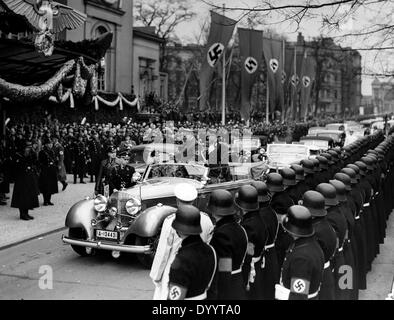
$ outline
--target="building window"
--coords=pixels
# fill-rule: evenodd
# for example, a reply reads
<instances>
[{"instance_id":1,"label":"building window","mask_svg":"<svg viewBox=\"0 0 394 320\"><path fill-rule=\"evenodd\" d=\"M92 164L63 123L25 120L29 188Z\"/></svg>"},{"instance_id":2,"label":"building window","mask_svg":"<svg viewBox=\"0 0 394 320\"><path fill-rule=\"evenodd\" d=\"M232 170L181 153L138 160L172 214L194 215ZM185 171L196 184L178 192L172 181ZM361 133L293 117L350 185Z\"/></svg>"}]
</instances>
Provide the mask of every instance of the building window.
<instances>
[{"instance_id":1,"label":"building window","mask_svg":"<svg viewBox=\"0 0 394 320\"><path fill-rule=\"evenodd\" d=\"M106 91L107 87L106 79L107 75L108 61L109 57L107 53L106 56L101 60L99 73L98 76L98 90L101 91ZM96 39L107 33L108 31L106 27L100 25L95 29L94 36Z\"/></svg>"},{"instance_id":2,"label":"building window","mask_svg":"<svg viewBox=\"0 0 394 320\"><path fill-rule=\"evenodd\" d=\"M155 66L155 60L154 60L141 57L139 59L139 64L140 86L140 96L144 96L153 92L154 90L154 82L158 77L154 74Z\"/></svg>"}]
</instances>

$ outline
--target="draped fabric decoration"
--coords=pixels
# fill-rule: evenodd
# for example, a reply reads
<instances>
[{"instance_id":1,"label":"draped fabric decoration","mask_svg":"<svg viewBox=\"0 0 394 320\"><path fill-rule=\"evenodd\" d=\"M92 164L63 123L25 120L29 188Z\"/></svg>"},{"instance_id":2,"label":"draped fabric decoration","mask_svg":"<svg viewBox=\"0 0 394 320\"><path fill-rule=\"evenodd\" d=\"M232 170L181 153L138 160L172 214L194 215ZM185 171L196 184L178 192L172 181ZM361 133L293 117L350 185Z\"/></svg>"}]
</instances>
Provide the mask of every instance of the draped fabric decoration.
<instances>
[{"instance_id":1,"label":"draped fabric decoration","mask_svg":"<svg viewBox=\"0 0 394 320\"><path fill-rule=\"evenodd\" d=\"M125 98L122 94L123 93L118 93L118 97L113 101L108 101L98 95L94 96L93 101L94 99L95 106L95 110L99 110L99 102L103 103L105 105L110 107L114 107L118 105L119 103L120 110L123 110L123 103L131 107L136 107L136 105L138 109L139 103L139 99L137 98L136 97L134 101L130 101Z\"/></svg>"},{"instance_id":2,"label":"draped fabric decoration","mask_svg":"<svg viewBox=\"0 0 394 320\"><path fill-rule=\"evenodd\" d=\"M48 97L55 92L61 83L73 70L76 64L76 60L71 60L64 64L64 65L53 77L43 84L39 86L24 86L10 83L5 80L0 78L0 96L6 97L12 101L25 103L34 101L44 99Z\"/></svg>"}]
</instances>

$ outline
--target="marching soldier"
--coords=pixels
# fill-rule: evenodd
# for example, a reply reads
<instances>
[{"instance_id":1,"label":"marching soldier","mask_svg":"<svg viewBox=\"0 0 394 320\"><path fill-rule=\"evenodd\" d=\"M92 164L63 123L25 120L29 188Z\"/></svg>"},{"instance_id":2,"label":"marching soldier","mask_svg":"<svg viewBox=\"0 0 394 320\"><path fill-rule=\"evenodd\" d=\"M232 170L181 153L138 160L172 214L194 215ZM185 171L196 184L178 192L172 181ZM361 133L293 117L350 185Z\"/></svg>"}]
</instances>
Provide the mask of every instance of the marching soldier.
<instances>
[{"instance_id":1,"label":"marching soldier","mask_svg":"<svg viewBox=\"0 0 394 320\"><path fill-rule=\"evenodd\" d=\"M95 193L96 195L100 194L108 197L110 194L109 187L109 183L111 172L114 167L116 164L116 151L115 146L111 145L107 147L107 159L103 160L101 163L99 172L98 177L96 181L95 188Z\"/></svg>"},{"instance_id":2,"label":"marching soldier","mask_svg":"<svg viewBox=\"0 0 394 320\"><path fill-rule=\"evenodd\" d=\"M216 254L214 249L203 241L200 235L202 232L200 221L201 219L200 210L193 206L189 205L185 205L178 208L175 219L172 224L178 235L182 239L182 243L169 272L169 289L168 300L203 300L207 299L207 292L210 287L215 274L217 263Z\"/></svg>"},{"instance_id":3,"label":"marching soldier","mask_svg":"<svg viewBox=\"0 0 394 320\"><path fill-rule=\"evenodd\" d=\"M308 191L303 195L302 204L304 206L309 210L312 216L313 227L314 227L316 239L320 245L325 257L324 271L322 281L319 297L320 300L335 300L335 283L334 274L331 267L331 262L336 252L338 240L335 231L326 219L327 213L325 206L325 199L323 195L315 191Z\"/></svg>"},{"instance_id":4,"label":"marching soldier","mask_svg":"<svg viewBox=\"0 0 394 320\"><path fill-rule=\"evenodd\" d=\"M305 176L305 181L304 183L308 191L309 190L314 190L317 185L315 180L314 179L314 163L310 160L305 159L301 161L301 164L304 170Z\"/></svg>"},{"instance_id":5,"label":"marching soldier","mask_svg":"<svg viewBox=\"0 0 394 320\"><path fill-rule=\"evenodd\" d=\"M33 220L35 217L30 216L28 212L30 210L39 207L39 201L38 196L40 192L38 186L37 163L37 156L31 151L32 143L28 141L25 145L23 153L17 153L15 162L16 170L16 178L12 196L11 207L20 209L20 220Z\"/></svg>"},{"instance_id":6,"label":"marching soldier","mask_svg":"<svg viewBox=\"0 0 394 320\"><path fill-rule=\"evenodd\" d=\"M64 160L65 155L63 146L60 144L58 136L54 136L52 137L53 145L53 150L55 154L56 159L57 173L58 181L61 182L62 186L63 186L62 191L65 191L68 185L67 182L67 175Z\"/></svg>"},{"instance_id":7,"label":"marching soldier","mask_svg":"<svg viewBox=\"0 0 394 320\"><path fill-rule=\"evenodd\" d=\"M264 248L264 253L263 260L261 265L262 271L263 295L263 300L275 300L275 285L279 280L279 270L277 254L275 246L275 243L279 227L278 219L275 213L270 206L270 200L269 191L266 183L259 181L255 181L251 184L257 189L260 211L260 215L266 225L267 231L267 241Z\"/></svg>"},{"instance_id":8,"label":"marching soldier","mask_svg":"<svg viewBox=\"0 0 394 320\"><path fill-rule=\"evenodd\" d=\"M289 167L295 172L296 176L296 182L297 184L295 188L297 189L296 194L298 194L300 199L302 198L303 194L309 190L305 182L305 172L304 168L300 165L296 164L294 164Z\"/></svg>"},{"instance_id":9,"label":"marching soldier","mask_svg":"<svg viewBox=\"0 0 394 320\"><path fill-rule=\"evenodd\" d=\"M319 171L321 171L317 174L317 178L319 182L319 184L322 183L327 183L330 178L329 165L328 159L322 156L317 156L316 159L317 160L319 161ZM316 175L315 173L315 177L316 179Z\"/></svg>"},{"instance_id":10,"label":"marching soldier","mask_svg":"<svg viewBox=\"0 0 394 320\"><path fill-rule=\"evenodd\" d=\"M245 262L242 270L246 286L249 299L255 300L259 300L263 299L262 265L263 261L264 249L268 239L267 227L259 212L258 193L257 189L252 186L247 185L240 188L235 197L235 204L241 209L243 216L241 225L246 231L248 239L248 247Z\"/></svg>"},{"instance_id":11,"label":"marching soldier","mask_svg":"<svg viewBox=\"0 0 394 320\"><path fill-rule=\"evenodd\" d=\"M275 297L279 300L317 300L319 296L319 289L321 284L324 267L324 254L314 236L314 231L312 223L312 217L308 209L302 206L296 205L289 208L288 213L284 219L282 227L290 234L294 241L287 251L281 272L280 283L276 285Z\"/></svg>"},{"instance_id":12,"label":"marching soldier","mask_svg":"<svg viewBox=\"0 0 394 320\"><path fill-rule=\"evenodd\" d=\"M89 172L91 177L91 182L93 182L93 178L94 178L94 182L97 182L98 175L100 170L100 166L102 158L102 146L98 136L97 132L92 132L92 138L89 140L88 145L90 164Z\"/></svg>"},{"instance_id":13,"label":"marching soldier","mask_svg":"<svg viewBox=\"0 0 394 320\"><path fill-rule=\"evenodd\" d=\"M85 173L87 161L87 155L86 146L83 140L83 136L79 135L73 146L73 164L74 184L78 183L77 182L77 177L79 177L81 185L82 184L86 184L86 182L84 182Z\"/></svg>"},{"instance_id":14,"label":"marching soldier","mask_svg":"<svg viewBox=\"0 0 394 320\"><path fill-rule=\"evenodd\" d=\"M338 245L334 259L334 272L336 292L336 300L344 300L346 297L343 292L339 285L340 275L339 271L342 266L345 265L345 261L343 252L346 239L347 229L347 223L346 219L342 213L339 208L339 203L336 190L334 186L327 183L323 183L317 186L316 191L321 193L325 199L325 205L327 209L327 220L335 230L338 240Z\"/></svg>"},{"instance_id":15,"label":"marching soldier","mask_svg":"<svg viewBox=\"0 0 394 320\"><path fill-rule=\"evenodd\" d=\"M44 138L43 142L44 146L42 150L39 153L39 164L40 168L39 183L39 189L43 195L44 201L44 206L51 206L55 205L51 201L51 195L58 193L57 172L55 155L52 149L53 145L49 138Z\"/></svg>"},{"instance_id":16,"label":"marching soldier","mask_svg":"<svg viewBox=\"0 0 394 320\"><path fill-rule=\"evenodd\" d=\"M245 230L239 224L236 219L237 212L234 207L234 203L232 195L229 191L223 190L215 190L210 197L208 205L208 210L212 215L216 222L211 244L217 253L218 263L217 271L215 277L214 282L209 292L209 298L216 300L246 300L246 293L242 273L242 269L247 252L248 237Z\"/></svg>"}]
</instances>

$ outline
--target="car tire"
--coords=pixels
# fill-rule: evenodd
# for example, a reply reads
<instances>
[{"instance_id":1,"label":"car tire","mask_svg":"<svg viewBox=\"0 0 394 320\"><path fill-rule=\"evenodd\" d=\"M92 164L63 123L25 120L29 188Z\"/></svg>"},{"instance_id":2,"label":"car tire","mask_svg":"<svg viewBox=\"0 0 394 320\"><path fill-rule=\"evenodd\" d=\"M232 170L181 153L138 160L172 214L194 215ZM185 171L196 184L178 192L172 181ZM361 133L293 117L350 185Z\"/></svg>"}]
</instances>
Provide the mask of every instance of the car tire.
<instances>
[{"instance_id":1,"label":"car tire","mask_svg":"<svg viewBox=\"0 0 394 320\"><path fill-rule=\"evenodd\" d=\"M150 238L146 238L137 236L135 240L135 245L137 246L141 246L152 245L152 249L151 253L147 254L137 254L137 258L139 261L145 268L150 269L152 265L155 256L158 243L159 239L159 235Z\"/></svg>"},{"instance_id":2,"label":"car tire","mask_svg":"<svg viewBox=\"0 0 394 320\"><path fill-rule=\"evenodd\" d=\"M77 228L73 228L69 230L69 237L71 238L84 240L87 238L86 233L83 229ZM86 248L81 246L71 245L72 249L79 255L83 257L88 256L88 253L86 252Z\"/></svg>"}]
</instances>

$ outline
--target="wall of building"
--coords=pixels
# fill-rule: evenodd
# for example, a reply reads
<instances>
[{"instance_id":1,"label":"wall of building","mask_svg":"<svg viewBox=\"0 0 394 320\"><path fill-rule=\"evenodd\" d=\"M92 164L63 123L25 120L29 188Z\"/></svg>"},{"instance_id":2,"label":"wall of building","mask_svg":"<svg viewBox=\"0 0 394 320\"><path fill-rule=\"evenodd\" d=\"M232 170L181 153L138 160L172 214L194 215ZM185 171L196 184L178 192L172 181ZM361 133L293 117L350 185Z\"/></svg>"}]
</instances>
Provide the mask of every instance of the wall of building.
<instances>
[{"instance_id":1,"label":"wall of building","mask_svg":"<svg viewBox=\"0 0 394 320\"><path fill-rule=\"evenodd\" d=\"M85 39L90 39L98 37L102 31L112 31L114 36L112 45L106 56L106 82L105 91L112 92L116 92L131 93L133 69L132 49L133 41L133 1L107 1L114 2L114 5L108 5L105 1L95 0L68 0L68 5L88 15L86 25L76 30L67 31L66 40L73 41L81 41Z\"/></svg>"},{"instance_id":2,"label":"wall of building","mask_svg":"<svg viewBox=\"0 0 394 320\"><path fill-rule=\"evenodd\" d=\"M160 46L158 42L152 41L134 34L133 41L133 66L134 64L133 82L135 94L143 98L145 94L149 94L151 91L155 92L159 97L160 93Z\"/></svg>"}]
</instances>

